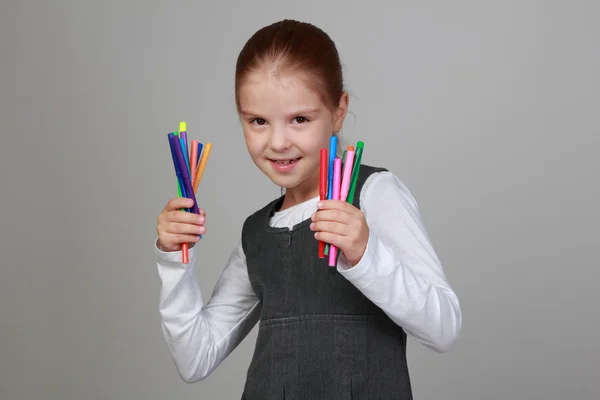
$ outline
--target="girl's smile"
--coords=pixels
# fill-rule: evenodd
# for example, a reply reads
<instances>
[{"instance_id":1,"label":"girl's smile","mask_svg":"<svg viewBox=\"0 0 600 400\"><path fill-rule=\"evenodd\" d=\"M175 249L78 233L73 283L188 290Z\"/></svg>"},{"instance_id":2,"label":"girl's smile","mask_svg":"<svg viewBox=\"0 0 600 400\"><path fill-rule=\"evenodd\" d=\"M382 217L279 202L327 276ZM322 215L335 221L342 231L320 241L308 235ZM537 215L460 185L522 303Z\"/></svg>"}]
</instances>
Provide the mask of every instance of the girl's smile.
<instances>
[{"instance_id":1,"label":"girl's smile","mask_svg":"<svg viewBox=\"0 0 600 400\"><path fill-rule=\"evenodd\" d=\"M303 157L297 157L299 158L287 159L269 159L271 162L274 170L279 173L288 173L294 169L294 168Z\"/></svg>"}]
</instances>

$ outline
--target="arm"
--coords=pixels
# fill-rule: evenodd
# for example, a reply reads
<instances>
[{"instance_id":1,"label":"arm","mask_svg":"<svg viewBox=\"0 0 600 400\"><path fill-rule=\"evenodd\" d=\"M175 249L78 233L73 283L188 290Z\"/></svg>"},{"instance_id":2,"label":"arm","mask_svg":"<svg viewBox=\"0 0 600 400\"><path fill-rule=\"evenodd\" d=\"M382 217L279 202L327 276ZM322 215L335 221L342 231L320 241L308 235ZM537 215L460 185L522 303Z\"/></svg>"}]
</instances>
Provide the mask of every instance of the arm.
<instances>
[{"instance_id":1,"label":"arm","mask_svg":"<svg viewBox=\"0 0 600 400\"><path fill-rule=\"evenodd\" d=\"M245 258L240 243L232 253L223 271L207 304L203 304L200 288L195 277L195 246L189 249L189 264L185 265L181 264L181 252L163 252L155 246L156 260L161 284L159 306L163 334L180 376L185 381L190 383L205 379L232 352L254 327L259 317L259 302L250 284L247 272Z\"/></svg>"},{"instance_id":2,"label":"arm","mask_svg":"<svg viewBox=\"0 0 600 400\"><path fill-rule=\"evenodd\" d=\"M353 268L342 255L337 270L386 313L395 323L403 327L407 334L426 346L438 352L447 352L457 338L463 322L458 299L448 283L439 260L434 251L420 217L417 204L408 190L397 177L388 172L373 174L365 184L361 193L361 208L366 218L369 229L369 237L365 253L360 261Z\"/></svg>"}]
</instances>

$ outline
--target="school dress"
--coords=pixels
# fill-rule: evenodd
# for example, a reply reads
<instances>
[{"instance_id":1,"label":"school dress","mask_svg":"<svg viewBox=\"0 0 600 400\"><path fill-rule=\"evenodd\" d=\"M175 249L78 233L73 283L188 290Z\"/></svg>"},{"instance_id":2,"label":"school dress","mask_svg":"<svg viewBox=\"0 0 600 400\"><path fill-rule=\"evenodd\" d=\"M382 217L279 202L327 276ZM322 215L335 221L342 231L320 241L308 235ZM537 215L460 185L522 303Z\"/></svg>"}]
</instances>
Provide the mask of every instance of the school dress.
<instances>
[{"instance_id":1,"label":"school dress","mask_svg":"<svg viewBox=\"0 0 600 400\"><path fill-rule=\"evenodd\" d=\"M310 218L290 229L270 227L269 218L283 203L283 196L247 218L243 226L242 241L250 281L261 305L259 329L254 354L248 372L242 400L278 399L345 400L351 399L392 400L411 400L412 394L406 358L406 333L351 283L328 265L328 259L319 259L314 232L309 229ZM360 169L356 190L358 194L369 175L385 170L364 165ZM360 196L355 195L354 204L358 208Z\"/></svg>"},{"instance_id":2,"label":"school dress","mask_svg":"<svg viewBox=\"0 0 600 400\"><path fill-rule=\"evenodd\" d=\"M163 335L177 370L184 382L197 382L209 376L258 323L259 334L251 363L247 370L242 399L284 399L410 398L410 385L406 368L405 348L407 335L436 352L447 352L458 336L463 321L459 302L448 282L423 226L415 200L400 180L388 171L363 165L359 183L361 188L354 201L365 214L370 230L366 252L354 268L340 255L337 268L333 268L317 256L317 243L307 221L315 211L318 197L282 211L276 211L282 199L276 200L245 220L242 237L224 267L207 265L200 255L207 245L201 242L189 250L190 264L181 264L181 252L164 252L154 246L160 284L159 310ZM197 261L201 271L216 268L222 271L209 300L204 303L196 276Z\"/></svg>"}]
</instances>

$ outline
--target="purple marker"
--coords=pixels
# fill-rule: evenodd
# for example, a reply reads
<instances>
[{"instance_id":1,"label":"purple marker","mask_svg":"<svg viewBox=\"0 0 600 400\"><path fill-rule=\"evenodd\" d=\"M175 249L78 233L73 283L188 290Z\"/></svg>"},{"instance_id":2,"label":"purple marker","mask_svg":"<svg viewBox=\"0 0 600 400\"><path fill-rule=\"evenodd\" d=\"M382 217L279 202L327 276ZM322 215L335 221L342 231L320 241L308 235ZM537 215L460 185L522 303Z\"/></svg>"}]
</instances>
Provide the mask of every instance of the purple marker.
<instances>
[{"instance_id":1,"label":"purple marker","mask_svg":"<svg viewBox=\"0 0 600 400\"><path fill-rule=\"evenodd\" d=\"M190 179L189 172L190 171L186 168L186 164L181 146L177 145L176 137L175 140L174 147L177 160L179 166L187 197L193 200L192 212L198 214L199 214L199 210Z\"/></svg>"},{"instance_id":2,"label":"purple marker","mask_svg":"<svg viewBox=\"0 0 600 400\"><path fill-rule=\"evenodd\" d=\"M179 165L175 151L175 146L179 145L179 138L173 133L168 133L168 137L172 158L176 175L178 182L178 186L180 190L180 194L182 197L186 197L186 191ZM185 210L190 211L189 208Z\"/></svg>"}]
</instances>

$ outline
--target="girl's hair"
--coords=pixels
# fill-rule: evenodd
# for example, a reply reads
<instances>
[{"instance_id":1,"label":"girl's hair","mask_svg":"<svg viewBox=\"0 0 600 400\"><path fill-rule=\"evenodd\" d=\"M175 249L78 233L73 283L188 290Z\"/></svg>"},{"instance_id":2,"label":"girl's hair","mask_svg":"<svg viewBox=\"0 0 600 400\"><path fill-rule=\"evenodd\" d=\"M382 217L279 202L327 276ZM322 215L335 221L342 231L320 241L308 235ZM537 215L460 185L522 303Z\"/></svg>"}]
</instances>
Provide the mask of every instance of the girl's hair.
<instances>
[{"instance_id":1,"label":"girl's hair","mask_svg":"<svg viewBox=\"0 0 600 400\"><path fill-rule=\"evenodd\" d=\"M285 72L299 71L308 74L311 78L309 83L330 110L335 111L338 107L340 99L344 91L342 68L338 52L334 42L324 31L309 23L286 19L264 27L259 30L246 42L237 59L235 75L235 95L238 112L240 111L239 90L247 74L265 67L277 74Z\"/></svg>"}]
</instances>

